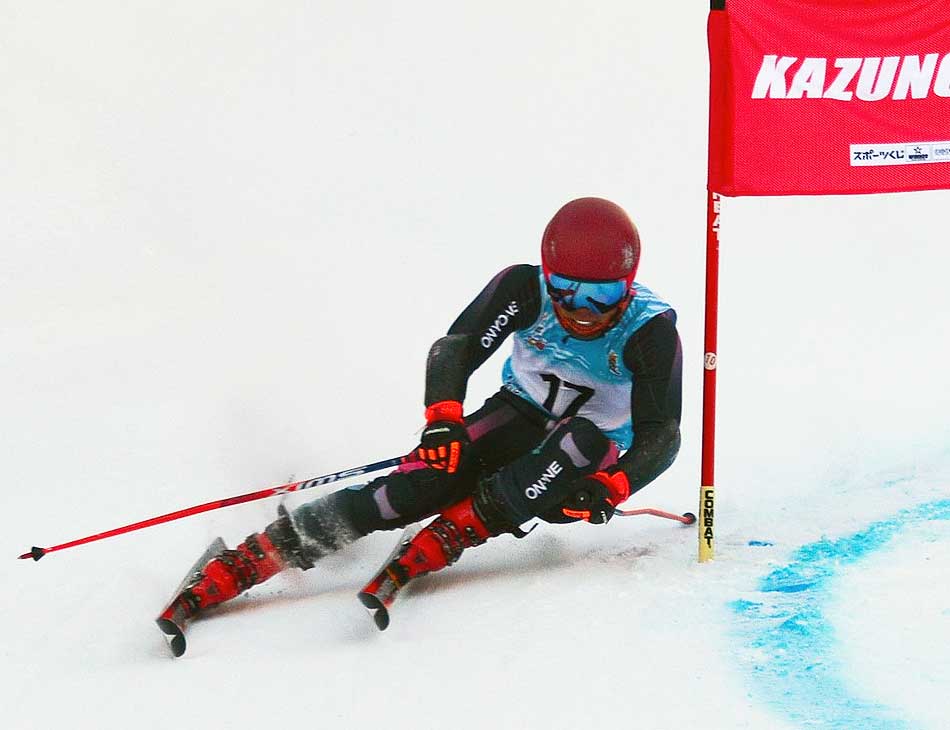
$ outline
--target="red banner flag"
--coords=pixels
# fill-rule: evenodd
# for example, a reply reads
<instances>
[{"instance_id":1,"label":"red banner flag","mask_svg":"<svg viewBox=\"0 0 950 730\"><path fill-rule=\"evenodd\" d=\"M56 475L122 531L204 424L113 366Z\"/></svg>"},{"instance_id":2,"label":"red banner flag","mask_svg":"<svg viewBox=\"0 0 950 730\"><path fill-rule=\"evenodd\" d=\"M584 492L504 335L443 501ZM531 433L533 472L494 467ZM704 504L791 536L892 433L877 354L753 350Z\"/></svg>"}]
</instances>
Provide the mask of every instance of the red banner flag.
<instances>
[{"instance_id":1,"label":"red banner flag","mask_svg":"<svg viewBox=\"0 0 950 730\"><path fill-rule=\"evenodd\" d=\"M709 190L726 195L806 195L872 193L950 188L950 0L726 0L724 10L711 10L708 26L710 57L710 121Z\"/></svg>"}]
</instances>

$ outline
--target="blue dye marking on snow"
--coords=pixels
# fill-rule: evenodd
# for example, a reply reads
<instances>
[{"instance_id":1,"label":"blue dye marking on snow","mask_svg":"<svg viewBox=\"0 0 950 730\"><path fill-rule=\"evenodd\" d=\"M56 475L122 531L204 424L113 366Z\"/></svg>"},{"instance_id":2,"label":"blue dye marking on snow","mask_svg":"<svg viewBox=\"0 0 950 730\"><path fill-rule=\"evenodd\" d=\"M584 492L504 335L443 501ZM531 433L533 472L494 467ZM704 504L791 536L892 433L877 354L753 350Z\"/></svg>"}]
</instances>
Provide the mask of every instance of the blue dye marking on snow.
<instances>
[{"instance_id":1,"label":"blue dye marking on snow","mask_svg":"<svg viewBox=\"0 0 950 730\"><path fill-rule=\"evenodd\" d=\"M739 620L740 660L751 673L757 695L800 725L835 730L912 730L913 726L884 705L855 696L853 687L846 683L844 669L836 656L836 638L834 629L822 612L831 595L828 584L841 567L853 564L886 545L892 538L913 525L935 520L950 520L950 500L940 500L902 511L890 519L874 523L859 533L835 540L825 539L803 546L794 553L790 562L763 577L753 600L737 600L729 604Z\"/></svg>"},{"instance_id":2,"label":"blue dye marking on snow","mask_svg":"<svg viewBox=\"0 0 950 730\"><path fill-rule=\"evenodd\" d=\"M746 544L753 547L768 547L775 545L771 542L758 540L751 540Z\"/></svg>"}]
</instances>

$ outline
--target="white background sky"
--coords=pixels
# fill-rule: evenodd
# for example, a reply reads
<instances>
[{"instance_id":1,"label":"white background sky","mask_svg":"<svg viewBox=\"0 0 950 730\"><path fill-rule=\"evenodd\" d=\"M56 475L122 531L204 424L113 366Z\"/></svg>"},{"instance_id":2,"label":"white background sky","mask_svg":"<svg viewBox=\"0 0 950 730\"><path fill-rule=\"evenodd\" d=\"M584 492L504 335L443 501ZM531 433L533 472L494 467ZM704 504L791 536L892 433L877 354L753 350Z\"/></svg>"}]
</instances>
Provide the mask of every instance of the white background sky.
<instances>
[{"instance_id":1,"label":"white background sky","mask_svg":"<svg viewBox=\"0 0 950 730\"><path fill-rule=\"evenodd\" d=\"M233 728L281 718L336 727L388 716L397 727L435 727L437 714L461 707L460 727L478 727L487 704L498 727L642 721L650 728L677 727L670 704L713 727L780 727L780 721L753 704L732 664L721 604L766 567L740 549L751 536L773 539L786 548L881 517L916 494L880 494L880 474L908 475L947 462L949 390L942 374L950 354L946 192L856 198L727 200L722 231L719 490L721 558L704 572L695 566L693 533L631 520L596 531L585 524L466 557L451 588L407 604L402 623L378 638L351 596L389 549L384 535L324 570L279 580L246 609L202 625L186 660L171 663L151 620L192 560L220 533L232 544L273 519L274 503L254 504L50 556L39 565L11 559L32 544L49 545L182 507L392 456L411 448L421 421L424 360L430 344L496 271L514 262L537 262L541 231L559 205L580 195L601 195L624 205L640 228L644 249L639 278L678 309L686 359L684 443L679 460L637 503L681 511L695 508L699 472L706 158L706 3L440 3L60 2L0 3L0 342L0 513L6 515L0 617L9 637L0 659L7 728L54 728L82 713L79 727L165 727L175 711ZM471 409L498 386L497 358L471 380Z\"/></svg>"}]
</instances>

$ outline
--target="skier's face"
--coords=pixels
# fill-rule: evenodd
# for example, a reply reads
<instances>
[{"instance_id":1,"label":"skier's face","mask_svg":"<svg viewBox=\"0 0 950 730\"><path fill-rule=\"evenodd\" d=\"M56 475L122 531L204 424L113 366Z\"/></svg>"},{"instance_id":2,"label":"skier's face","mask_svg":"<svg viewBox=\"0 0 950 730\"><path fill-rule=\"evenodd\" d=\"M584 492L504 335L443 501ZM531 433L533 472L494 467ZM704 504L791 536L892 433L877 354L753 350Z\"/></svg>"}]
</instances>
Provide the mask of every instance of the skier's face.
<instances>
[{"instance_id":1,"label":"skier's face","mask_svg":"<svg viewBox=\"0 0 950 730\"><path fill-rule=\"evenodd\" d=\"M600 336L616 323L626 308L630 293L630 284L626 279L603 281L576 280L553 273L547 276L547 290L552 299L554 309L560 323L571 335L580 339L594 339Z\"/></svg>"},{"instance_id":2,"label":"skier's face","mask_svg":"<svg viewBox=\"0 0 950 730\"><path fill-rule=\"evenodd\" d=\"M574 310L567 310L556 303L554 303L555 312L561 325L573 336L579 339L595 339L605 333L619 318L616 311L611 311L607 313L598 313L585 308Z\"/></svg>"}]
</instances>

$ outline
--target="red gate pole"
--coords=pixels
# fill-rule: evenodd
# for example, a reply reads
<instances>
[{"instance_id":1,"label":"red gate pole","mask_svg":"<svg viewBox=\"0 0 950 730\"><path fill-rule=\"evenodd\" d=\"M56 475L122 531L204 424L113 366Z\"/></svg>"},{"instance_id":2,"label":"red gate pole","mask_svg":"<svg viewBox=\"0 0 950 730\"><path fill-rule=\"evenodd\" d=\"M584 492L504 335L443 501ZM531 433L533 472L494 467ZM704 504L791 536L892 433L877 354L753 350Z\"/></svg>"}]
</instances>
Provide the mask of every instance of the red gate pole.
<instances>
[{"instance_id":1,"label":"red gate pole","mask_svg":"<svg viewBox=\"0 0 950 730\"><path fill-rule=\"evenodd\" d=\"M709 190L707 196L706 274L705 330L704 343L703 419L701 481L699 504L697 513L700 517L698 533L699 541L699 562L705 562L714 558L714 493L716 386L719 265L720 195Z\"/></svg>"}]
</instances>

